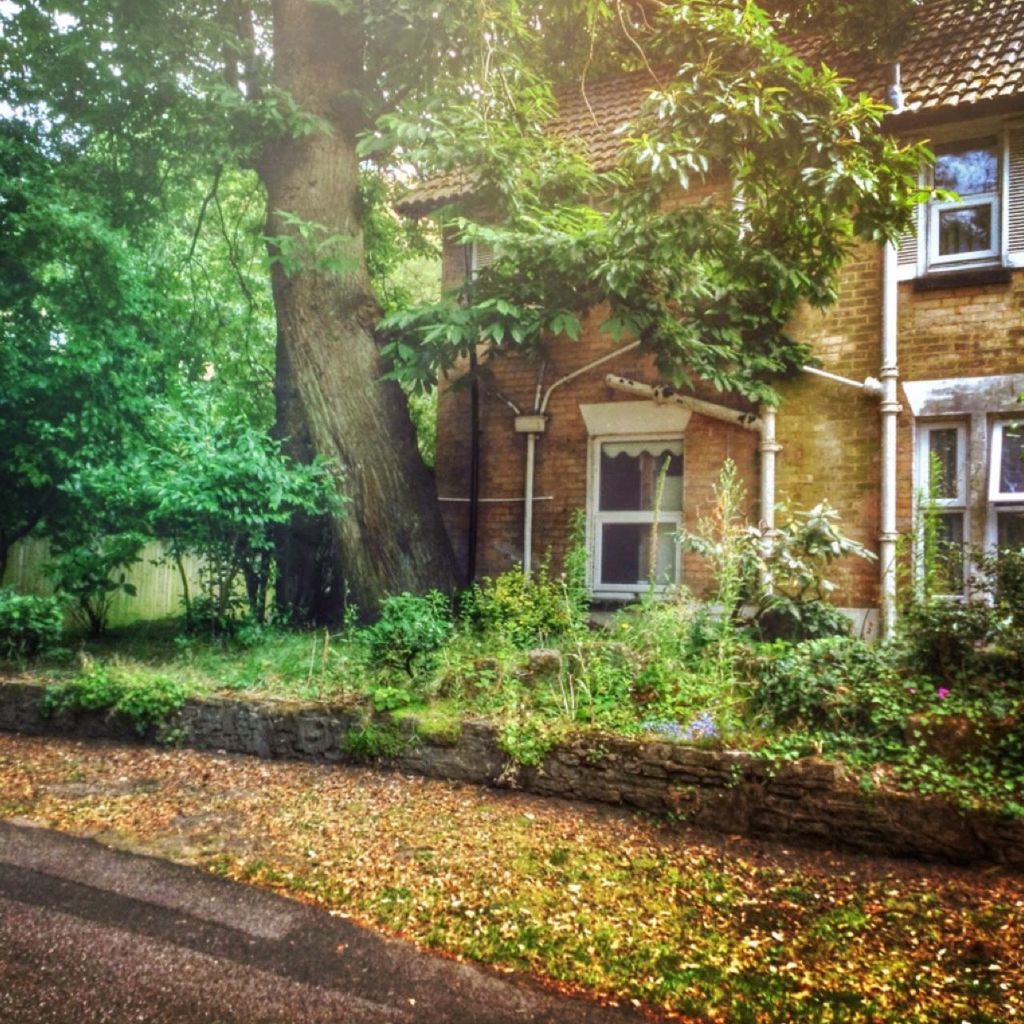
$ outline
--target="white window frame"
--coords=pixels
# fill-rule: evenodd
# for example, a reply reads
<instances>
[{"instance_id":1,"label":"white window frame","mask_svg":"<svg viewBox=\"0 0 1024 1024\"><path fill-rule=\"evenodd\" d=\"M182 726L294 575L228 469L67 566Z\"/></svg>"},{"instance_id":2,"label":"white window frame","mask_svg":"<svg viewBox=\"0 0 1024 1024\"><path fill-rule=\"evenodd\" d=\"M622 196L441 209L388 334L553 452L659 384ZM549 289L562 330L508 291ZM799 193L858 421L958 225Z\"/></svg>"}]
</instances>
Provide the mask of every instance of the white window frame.
<instances>
[{"instance_id":1,"label":"white window frame","mask_svg":"<svg viewBox=\"0 0 1024 1024\"><path fill-rule=\"evenodd\" d=\"M589 459L587 508L588 542L588 586L593 599L629 600L646 593L664 594L671 591L682 582L682 557L680 545L674 545L674 583L652 585L646 581L639 581L633 584L607 584L601 582L603 526L616 523L635 524L652 524L655 520L655 511L600 511L600 496L601 449L604 444L614 443L651 442L682 445L683 470L681 484L682 496L679 509L668 510L664 508L657 510L657 520L659 527L671 525L678 534L684 524L682 510L685 499L686 447L684 439L678 434L649 433L593 435L589 440Z\"/></svg>"},{"instance_id":2,"label":"white window frame","mask_svg":"<svg viewBox=\"0 0 1024 1024\"><path fill-rule=\"evenodd\" d=\"M1024 492L1003 492L999 490L1001 470L1004 428L1009 425L1014 425L1020 427L1020 432L1024 433L1024 422L1018 419L999 419L994 421L990 449L989 472L989 486L988 497L990 502L1000 504L1008 502L1014 504L1024 505Z\"/></svg>"},{"instance_id":3,"label":"white window frame","mask_svg":"<svg viewBox=\"0 0 1024 1024\"><path fill-rule=\"evenodd\" d=\"M1000 127L989 131L979 131L969 139L949 138L936 140L936 146L949 146L961 141L966 146L993 138L996 160L997 182L995 191L970 195L955 201L933 201L927 204L923 224L926 244L920 247L925 255L925 270L936 268L944 270L976 266L986 266L999 263L1003 252L1005 193L1007 178L1007 136L1004 128ZM991 245L983 250L943 255L938 252L940 213L985 205L990 206ZM934 183L934 168L930 168L929 176Z\"/></svg>"},{"instance_id":4,"label":"white window frame","mask_svg":"<svg viewBox=\"0 0 1024 1024\"><path fill-rule=\"evenodd\" d=\"M474 239L470 244L470 275L472 279L476 278L481 270L493 264L496 258L496 253L492 245Z\"/></svg>"},{"instance_id":5,"label":"white window frame","mask_svg":"<svg viewBox=\"0 0 1024 1024\"><path fill-rule=\"evenodd\" d=\"M915 479L916 492L940 513L961 515L962 521L962 533L964 549L963 568L964 577L960 591L946 595L952 598L960 598L966 593L969 570L967 557L969 546L971 514L969 492L969 422L961 419L923 421L917 424ZM956 494L948 498L930 497L932 488L930 479L931 453L930 437L934 431L956 429L957 438ZM923 576L924 552L919 545L917 552L919 578ZM923 544L923 533L919 533L919 544Z\"/></svg>"},{"instance_id":6,"label":"white window frame","mask_svg":"<svg viewBox=\"0 0 1024 1024\"><path fill-rule=\"evenodd\" d=\"M928 205L928 263L930 267L952 265L958 266L994 263L1001 255L1001 247L999 243L1001 220L1000 202L998 193L983 193L958 201L933 202ZM940 215L944 212L973 208L987 205L990 209L992 245L986 249L972 251L965 253L940 254L938 251Z\"/></svg>"},{"instance_id":7,"label":"white window frame","mask_svg":"<svg viewBox=\"0 0 1024 1024\"><path fill-rule=\"evenodd\" d=\"M989 451L988 478L988 512L986 528L988 548L992 551L998 550L998 513L1017 512L1024 512L1024 492L1000 492L1000 481L1004 430L1007 425L1019 425L1024 431L1024 423L1021 419L1007 418L993 421Z\"/></svg>"},{"instance_id":8,"label":"white window frame","mask_svg":"<svg viewBox=\"0 0 1024 1024\"><path fill-rule=\"evenodd\" d=\"M986 118L966 126L962 124L937 129L928 135L918 134L909 137L909 141L923 141L933 149L948 143L995 138L998 159L998 184L995 193L983 193L952 204L934 202L920 204L916 207L912 228L915 256L912 260L904 261L901 254L898 258L897 280L907 281L926 276L939 276L975 269L1024 267L1024 253L1010 251L1010 215L1012 204L1011 187L1021 187L1011 176L1011 144L1015 132L1019 134L1024 122L1013 118ZM938 256L938 217L941 210L980 204L992 202L993 229L992 248L971 253ZM933 169L923 166L919 179L922 187L930 187L933 180Z\"/></svg>"}]
</instances>

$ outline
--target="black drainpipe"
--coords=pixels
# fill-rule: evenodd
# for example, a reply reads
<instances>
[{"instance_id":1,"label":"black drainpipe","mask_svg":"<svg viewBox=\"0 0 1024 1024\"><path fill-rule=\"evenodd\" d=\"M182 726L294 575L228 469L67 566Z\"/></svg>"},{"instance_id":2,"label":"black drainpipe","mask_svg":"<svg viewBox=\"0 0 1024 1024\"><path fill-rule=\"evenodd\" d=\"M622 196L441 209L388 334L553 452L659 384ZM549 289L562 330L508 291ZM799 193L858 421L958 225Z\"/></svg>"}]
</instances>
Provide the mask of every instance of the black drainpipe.
<instances>
[{"instance_id":1,"label":"black drainpipe","mask_svg":"<svg viewBox=\"0 0 1024 1024\"><path fill-rule=\"evenodd\" d=\"M478 366L475 346L470 349L470 443L469 516L467 546L467 586L472 584L476 577L479 522L480 449L480 393L477 372ZM472 245L464 245L464 252L466 281L472 286Z\"/></svg>"}]
</instances>

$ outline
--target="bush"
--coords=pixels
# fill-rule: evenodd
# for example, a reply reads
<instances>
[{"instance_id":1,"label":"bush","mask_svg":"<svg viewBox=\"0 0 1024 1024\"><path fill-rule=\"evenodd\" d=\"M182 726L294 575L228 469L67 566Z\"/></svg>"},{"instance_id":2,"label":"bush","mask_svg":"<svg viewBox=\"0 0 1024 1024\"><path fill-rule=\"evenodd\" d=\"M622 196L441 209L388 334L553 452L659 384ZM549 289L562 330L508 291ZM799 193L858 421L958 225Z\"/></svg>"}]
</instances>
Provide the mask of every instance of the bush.
<instances>
[{"instance_id":1,"label":"bush","mask_svg":"<svg viewBox=\"0 0 1024 1024\"><path fill-rule=\"evenodd\" d=\"M911 710L910 691L903 686L898 670L895 649L885 646L872 646L850 637L833 637L805 641L796 645L776 644L763 657L753 703L755 712L765 713L772 724L850 733L871 733L882 736L901 735Z\"/></svg>"},{"instance_id":2,"label":"bush","mask_svg":"<svg viewBox=\"0 0 1024 1024\"><path fill-rule=\"evenodd\" d=\"M59 643L63 630L62 602L58 598L20 595L10 587L0 588L0 657L13 660L31 658Z\"/></svg>"},{"instance_id":3,"label":"bush","mask_svg":"<svg viewBox=\"0 0 1024 1024\"><path fill-rule=\"evenodd\" d=\"M144 474L136 457L123 463L91 465L82 468L61 486L66 504L62 515L44 522L44 531L50 542L52 557L45 568L57 592L68 596L70 612L76 624L95 637L106 631L115 600L121 595L135 596L137 590L127 579L128 570L140 560L140 552L149 538L145 515Z\"/></svg>"},{"instance_id":4,"label":"bush","mask_svg":"<svg viewBox=\"0 0 1024 1024\"><path fill-rule=\"evenodd\" d=\"M127 579L127 569L138 561L145 538L142 534L126 533L110 535L93 535L76 543L54 538L53 543L54 556L46 568L58 593L66 594L71 599L70 612L75 623L94 637L103 634L107 628L115 599L122 593L134 597L137 589Z\"/></svg>"},{"instance_id":5,"label":"bush","mask_svg":"<svg viewBox=\"0 0 1024 1024\"><path fill-rule=\"evenodd\" d=\"M152 728L161 726L184 705L188 692L182 684L163 676L134 677L112 665L88 665L79 676L67 683L48 687L43 699L43 711L48 714L66 710L99 711L106 710L123 714L131 720L140 735L144 735Z\"/></svg>"},{"instance_id":6,"label":"bush","mask_svg":"<svg viewBox=\"0 0 1024 1024\"><path fill-rule=\"evenodd\" d=\"M931 677L950 682L973 674L977 652L987 644L993 631L993 608L988 605L953 600L934 599L915 603L905 610L900 623L900 633L906 648L905 657L912 668Z\"/></svg>"},{"instance_id":7,"label":"bush","mask_svg":"<svg viewBox=\"0 0 1024 1024\"><path fill-rule=\"evenodd\" d=\"M583 605L569 579L551 576L549 563L546 559L529 575L519 567L475 585L462 597L462 612L467 621L481 632L505 639L517 647L526 648L546 643L554 638L565 635L584 624Z\"/></svg>"},{"instance_id":8,"label":"bush","mask_svg":"<svg viewBox=\"0 0 1024 1024\"><path fill-rule=\"evenodd\" d=\"M682 546L702 556L716 581L715 600L724 607L728 619L739 622L752 609L751 624L762 640L784 639L794 641L846 634L850 629L849 622L829 601L837 586L828 577L838 560L848 556L875 559L872 553L842 532L837 512L824 501L807 511L782 512L782 523L774 529L749 524L743 512L746 496L734 463L727 459L715 490L716 503L695 533L683 533Z\"/></svg>"},{"instance_id":9,"label":"bush","mask_svg":"<svg viewBox=\"0 0 1024 1024\"><path fill-rule=\"evenodd\" d=\"M193 597L185 585L184 600L188 622L202 617L201 627L231 632L243 596L253 622L265 622L268 596L273 581L275 536L298 516L312 517L344 511L332 470L320 458L309 464L297 463L286 455L281 445L240 416L225 417L216 413L209 396L197 391L184 399L181 408L165 406L158 411L162 448L152 449L143 470L150 509L147 517L153 531L164 544L185 580L183 560L190 553L202 560L201 594ZM202 597L211 610L193 608Z\"/></svg>"},{"instance_id":10,"label":"bush","mask_svg":"<svg viewBox=\"0 0 1024 1024\"><path fill-rule=\"evenodd\" d=\"M948 683L969 681L1024 682L1024 551L1008 550L989 554L975 553L972 560L979 569L970 582L970 600L931 596L926 590L912 599L902 616L900 633L910 668Z\"/></svg>"},{"instance_id":11,"label":"bush","mask_svg":"<svg viewBox=\"0 0 1024 1024\"><path fill-rule=\"evenodd\" d=\"M436 652L450 639L454 631L449 600L437 591L433 591L421 597L406 593L387 598L382 602L379 620L364 631L372 660L382 666L404 669L411 677L414 673L414 663Z\"/></svg>"}]
</instances>

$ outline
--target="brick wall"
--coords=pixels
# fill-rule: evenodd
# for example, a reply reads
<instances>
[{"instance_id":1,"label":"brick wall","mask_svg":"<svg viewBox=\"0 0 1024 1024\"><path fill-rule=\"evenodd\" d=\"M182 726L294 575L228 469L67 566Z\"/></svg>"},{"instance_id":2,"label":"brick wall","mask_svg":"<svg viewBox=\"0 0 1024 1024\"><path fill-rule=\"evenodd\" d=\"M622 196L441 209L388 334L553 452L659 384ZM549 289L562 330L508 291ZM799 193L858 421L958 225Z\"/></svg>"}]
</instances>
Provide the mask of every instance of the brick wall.
<instances>
[{"instance_id":1,"label":"brick wall","mask_svg":"<svg viewBox=\"0 0 1024 1024\"><path fill-rule=\"evenodd\" d=\"M615 343L598 329L606 313L599 308L587 319L580 342L554 344L543 367L510 356L495 360L481 396L481 458L478 575L500 574L522 559L526 437L513 431L515 414L504 399L511 400L524 414L533 410L538 381L544 390L571 372L616 349ZM553 391L548 406L547 430L537 442L536 456L533 560L538 560L550 549L555 566L560 565L568 542L573 513L586 507L588 431L578 407L582 404L635 401L636 397L612 390L605 382L606 373L615 373L653 384L660 380L651 359L629 352ZM748 491L748 501L753 515L759 495L757 464L757 434L694 414L686 431L684 463L684 525L693 530L713 502L713 490L725 459L736 461ZM439 407L437 476L442 499L468 498L470 470L469 389L443 386ZM465 566L468 502L445 500L443 510L457 550ZM688 557L683 569L688 585L700 590L706 577L697 561ZM706 398L742 408L735 400L707 392Z\"/></svg>"},{"instance_id":2,"label":"brick wall","mask_svg":"<svg viewBox=\"0 0 1024 1024\"><path fill-rule=\"evenodd\" d=\"M807 508L826 498L840 512L846 532L876 552L878 547L881 424L878 399L859 390L809 376L782 383L777 435L784 448L778 459L778 497L794 508ZM917 291L911 281L899 286L899 360L902 380L1014 373L1024 369L1024 273L1015 273L1010 283ZM604 379L608 371L655 383L658 378L652 362L631 352L555 391L550 401L547 433L538 442L535 493L542 500L535 503L534 559L550 548L557 564L564 553L572 511L586 507L587 435L579 404L636 400L608 388ZM496 391L526 412L532 411L540 368L509 357L493 362L493 382L481 399L481 497L510 499L481 505L477 574L497 574L521 559L526 438L513 432L513 413ZM882 262L879 248L864 244L853 253L841 276L838 303L826 312L801 309L790 327L796 336L811 343L824 369L859 381L880 374ZM691 530L708 510L724 459L732 458L740 468L754 519L759 492L757 435L695 414L685 434L684 523ZM440 403L438 477L442 496L469 497L469 391L447 388ZM580 342L554 345L543 371L543 387L615 347L598 329L603 315L599 309L589 318ZM837 604L855 607L878 606L878 565L850 559L840 571ZM898 478L898 528L910 530L913 501L913 420L905 403L899 419ZM444 513L462 558L466 556L467 503L447 502ZM684 565L684 581L699 593L707 582L701 567L690 558ZM444 264L449 284L461 274L461 254L448 251ZM730 399L712 393L702 396L724 404Z\"/></svg>"},{"instance_id":3,"label":"brick wall","mask_svg":"<svg viewBox=\"0 0 1024 1024\"><path fill-rule=\"evenodd\" d=\"M778 458L777 498L795 509L806 509L825 499L840 512L843 528L850 536L876 551L880 525L879 494L881 427L878 399L854 388L805 374L780 387L783 400L778 413L777 434L783 449ZM879 375L881 356L881 311L882 271L880 253L874 246L862 246L853 253L841 276L839 302L825 313L802 308L790 326L794 336L810 344L824 370L858 381ZM875 607L878 600L878 573L876 564L850 558L839 568L837 603L852 607Z\"/></svg>"}]
</instances>

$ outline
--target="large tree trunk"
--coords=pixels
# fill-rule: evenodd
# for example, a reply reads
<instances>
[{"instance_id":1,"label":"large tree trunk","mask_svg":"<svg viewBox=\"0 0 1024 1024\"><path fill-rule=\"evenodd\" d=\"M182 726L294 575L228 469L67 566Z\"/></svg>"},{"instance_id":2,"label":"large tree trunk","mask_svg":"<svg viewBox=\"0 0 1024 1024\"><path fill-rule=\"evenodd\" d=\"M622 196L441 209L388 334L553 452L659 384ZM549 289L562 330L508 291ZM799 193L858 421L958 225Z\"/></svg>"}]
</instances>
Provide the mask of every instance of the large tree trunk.
<instances>
[{"instance_id":1,"label":"large tree trunk","mask_svg":"<svg viewBox=\"0 0 1024 1024\"><path fill-rule=\"evenodd\" d=\"M275 555L277 570L274 593L276 610L281 619L298 624L337 627L344 618L345 585L340 548L333 524L328 516L295 515L290 523L280 526L275 533ZM276 421L273 434L282 441L283 449L293 460L308 464L316 457L283 341L278 337L275 382Z\"/></svg>"},{"instance_id":2,"label":"large tree trunk","mask_svg":"<svg viewBox=\"0 0 1024 1024\"><path fill-rule=\"evenodd\" d=\"M344 476L342 491L350 500L346 514L335 523L348 590L361 609L371 611L385 594L404 590L453 589L456 577L455 563L437 504L434 480L419 456L404 397L396 383L379 380L384 367L372 332L378 316L363 257L355 134L362 127L360 113L351 99L359 90L361 47L358 18L345 19L329 6L304 0L274 0L274 84L294 100L298 108L331 124L332 130L279 139L267 147L259 167L268 195L268 230L273 263L272 280L279 335L286 352L315 451L337 462ZM272 240L283 237L295 239L290 255ZM325 257L346 259L343 270L322 265ZM313 241L301 241L300 223ZM326 238L346 241L321 245Z\"/></svg>"}]
</instances>

